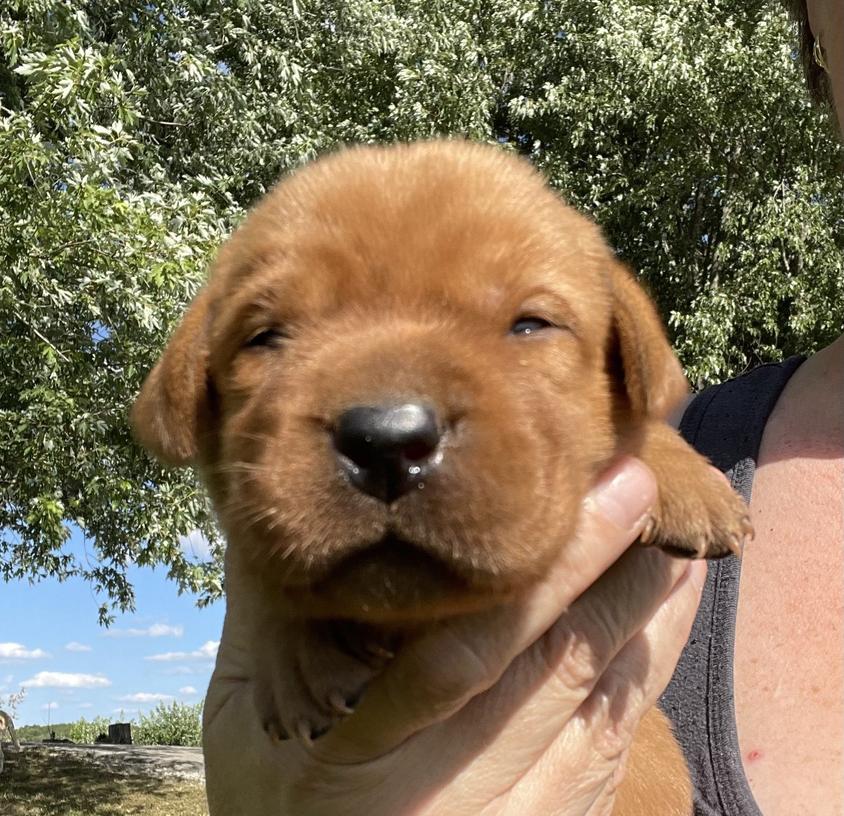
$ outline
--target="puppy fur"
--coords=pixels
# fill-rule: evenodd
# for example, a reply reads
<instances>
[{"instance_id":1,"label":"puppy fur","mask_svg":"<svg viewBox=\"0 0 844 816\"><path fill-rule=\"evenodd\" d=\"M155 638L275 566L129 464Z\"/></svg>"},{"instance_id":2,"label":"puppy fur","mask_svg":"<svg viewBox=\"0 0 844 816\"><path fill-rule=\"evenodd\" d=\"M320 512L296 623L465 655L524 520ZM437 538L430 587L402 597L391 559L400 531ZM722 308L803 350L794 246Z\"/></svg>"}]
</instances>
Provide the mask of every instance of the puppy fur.
<instances>
[{"instance_id":1,"label":"puppy fur","mask_svg":"<svg viewBox=\"0 0 844 816\"><path fill-rule=\"evenodd\" d=\"M434 142L346 149L309 165L287 177L256 206L219 253L214 268L142 389L131 418L139 441L165 463L197 466L211 493L228 545L226 561L227 603L241 605L254 625L247 643L254 660L257 713L270 737L313 739L341 718L404 637L443 618L503 603L537 582L573 535L586 490L614 458L626 452L643 458L656 474L660 495L643 541L692 557L715 557L737 551L750 530L743 504L663 421L688 389L651 301L607 247L596 225L563 203L528 163L499 148L455 141ZM436 464L406 492L388 502L357 488L336 447L338 421L350 407L428 405L440 431ZM688 777L666 721L654 710L639 730L616 814L690 814Z\"/></svg>"}]
</instances>

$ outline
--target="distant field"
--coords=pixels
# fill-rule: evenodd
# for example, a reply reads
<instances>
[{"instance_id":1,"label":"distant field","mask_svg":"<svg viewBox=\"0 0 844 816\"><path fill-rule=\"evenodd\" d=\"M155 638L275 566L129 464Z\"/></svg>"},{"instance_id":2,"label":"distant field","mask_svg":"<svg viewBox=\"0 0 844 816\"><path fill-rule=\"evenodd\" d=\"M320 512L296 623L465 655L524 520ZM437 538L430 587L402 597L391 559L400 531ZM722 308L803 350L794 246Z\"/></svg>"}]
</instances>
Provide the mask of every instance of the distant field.
<instances>
[{"instance_id":1,"label":"distant field","mask_svg":"<svg viewBox=\"0 0 844 816\"><path fill-rule=\"evenodd\" d=\"M69 738L69 732L73 724L71 723L59 723L51 726L39 725L30 725L18 727L17 732L18 738L22 741L41 741L50 737L50 731L54 731L57 739Z\"/></svg>"},{"instance_id":2,"label":"distant field","mask_svg":"<svg viewBox=\"0 0 844 816\"><path fill-rule=\"evenodd\" d=\"M0 778L0 813L4 816L208 816L203 786L199 784L112 773L97 765L72 756L53 756L34 748L21 753L7 752L5 769Z\"/></svg>"}]
</instances>

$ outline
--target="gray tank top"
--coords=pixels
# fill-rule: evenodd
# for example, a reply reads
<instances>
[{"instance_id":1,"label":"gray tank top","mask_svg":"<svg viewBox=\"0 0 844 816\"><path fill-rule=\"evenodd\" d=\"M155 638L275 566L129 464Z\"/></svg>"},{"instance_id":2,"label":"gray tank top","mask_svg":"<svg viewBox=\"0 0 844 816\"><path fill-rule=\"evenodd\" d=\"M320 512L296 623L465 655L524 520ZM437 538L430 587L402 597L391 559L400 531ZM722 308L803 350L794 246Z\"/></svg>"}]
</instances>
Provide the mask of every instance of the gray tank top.
<instances>
[{"instance_id":1,"label":"gray tank top","mask_svg":"<svg viewBox=\"0 0 844 816\"><path fill-rule=\"evenodd\" d=\"M700 606L692 630L670 684L660 700L660 706L670 719L690 767L694 788L694 816L762 816L745 777L737 738L733 691L733 659L740 570L740 561L733 556L710 563ZM780 364L763 365L744 376L702 391L687 408L679 429L685 439L727 475L735 489L748 503L764 426L785 384L805 358L793 357Z\"/></svg>"}]
</instances>

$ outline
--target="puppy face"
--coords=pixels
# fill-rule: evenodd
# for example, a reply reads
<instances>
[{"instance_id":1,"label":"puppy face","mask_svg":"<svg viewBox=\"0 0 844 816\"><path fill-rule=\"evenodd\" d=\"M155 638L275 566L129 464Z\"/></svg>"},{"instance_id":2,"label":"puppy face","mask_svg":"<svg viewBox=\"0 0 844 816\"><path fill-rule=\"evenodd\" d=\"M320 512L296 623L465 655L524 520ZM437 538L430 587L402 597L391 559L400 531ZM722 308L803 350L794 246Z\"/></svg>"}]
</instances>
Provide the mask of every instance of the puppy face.
<instances>
[{"instance_id":1,"label":"puppy face","mask_svg":"<svg viewBox=\"0 0 844 816\"><path fill-rule=\"evenodd\" d=\"M195 301L139 397L132 416L140 441L167 462L198 465L209 487L229 543L228 556L278 605L294 614L378 621L428 618L493 604L537 580L574 532L581 496L641 417L661 415L686 386L650 303L609 252L595 226L562 203L526 163L494 148L451 141L346 150L307 167L281 183L258 205L221 251L208 284Z\"/></svg>"}]
</instances>

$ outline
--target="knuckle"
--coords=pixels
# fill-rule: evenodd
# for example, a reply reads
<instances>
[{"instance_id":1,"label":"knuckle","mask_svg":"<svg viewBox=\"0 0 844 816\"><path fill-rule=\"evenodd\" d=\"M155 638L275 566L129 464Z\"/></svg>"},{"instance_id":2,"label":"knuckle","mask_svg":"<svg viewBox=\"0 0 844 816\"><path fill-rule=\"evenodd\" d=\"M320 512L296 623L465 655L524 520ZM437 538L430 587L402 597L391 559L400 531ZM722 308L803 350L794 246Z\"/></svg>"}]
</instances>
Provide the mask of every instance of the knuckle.
<instances>
[{"instance_id":1,"label":"knuckle","mask_svg":"<svg viewBox=\"0 0 844 816\"><path fill-rule=\"evenodd\" d=\"M617 721L609 718L602 728L597 729L594 738L594 748L600 758L608 762L618 762L630 748L634 733L625 720Z\"/></svg>"},{"instance_id":2,"label":"knuckle","mask_svg":"<svg viewBox=\"0 0 844 816\"><path fill-rule=\"evenodd\" d=\"M615 625L609 614L593 614L588 621L579 625L575 617L563 616L539 641L539 654L548 672L553 673L564 686L571 690L588 693L602 673L607 661L614 652L617 639Z\"/></svg>"},{"instance_id":3,"label":"knuckle","mask_svg":"<svg viewBox=\"0 0 844 816\"><path fill-rule=\"evenodd\" d=\"M646 709L644 692L625 672L619 673L610 669L602 678L600 684L581 707L580 716L585 720L592 737L593 749L599 757L608 762L616 762L623 758L632 743L641 718Z\"/></svg>"},{"instance_id":4,"label":"knuckle","mask_svg":"<svg viewBox=\"0 0 844 816\"><path fill-rule=\"evenodd\" d=\"M558 638L547 635L542 638L542 656L548 670L555 675L564 686L572 691L581 690L588 691L597 679L599 669L591 644L569 631L566 637Z\"/></svg>"},{"instance_id":5,"label":"knuckle","mask_svg":"<svg viewBox=\"0 0 844 816\"><path fill-rule=\"evenodd\" d=\"M497 665L493 657L486 655L482 648L474 646L445 627L428 642L412 646L405 659L402 684L407 683L416 687L424 687L426 702L432 712L450 713L475 696L491 687L503 673L506 665Z\"/></svg>"}]
</instances>

